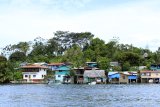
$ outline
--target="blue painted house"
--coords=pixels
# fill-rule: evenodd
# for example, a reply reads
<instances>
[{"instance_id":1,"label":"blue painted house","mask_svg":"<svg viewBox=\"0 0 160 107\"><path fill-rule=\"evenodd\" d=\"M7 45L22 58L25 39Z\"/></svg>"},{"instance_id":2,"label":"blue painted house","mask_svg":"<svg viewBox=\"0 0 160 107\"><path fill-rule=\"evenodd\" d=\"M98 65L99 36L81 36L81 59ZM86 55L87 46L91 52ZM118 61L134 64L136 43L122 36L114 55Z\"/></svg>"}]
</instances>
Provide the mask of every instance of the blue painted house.
<instances>
[{"instance_id":1,"label":"blue painted house","mask_svg":"<svg viewBox=\"0 0 160 107\"><path fill-rule=\"evenodd\" d=\"M60 67L61 66L66 64L62 63L50 63L49 65L48 63L48 68L53 71L54 71Z\"/></svg>"},{"instance_id":2,"label":"blue painted house","mask_svg":"<svg viewBox=\"0 0 160 107\"><path fill-rule=\"evenodd\" d=\"M159 65L155 64L151 64L150 69L153 71L160 71L160 65L158 64Z\"/></svg>"},{"instance_id":3,"label":"blue painted house","mask_svg":"<svg viewBox=\"0 0 160 107\"><path fill-rule=\"evenodd\" d=\"M69 82L69 80L68 80L70 77L70 73L71 69L70 66L64 65L60 66L55 70L55 79L56 81L65 82L65 81Z\"/></svg>"}]
</instances>

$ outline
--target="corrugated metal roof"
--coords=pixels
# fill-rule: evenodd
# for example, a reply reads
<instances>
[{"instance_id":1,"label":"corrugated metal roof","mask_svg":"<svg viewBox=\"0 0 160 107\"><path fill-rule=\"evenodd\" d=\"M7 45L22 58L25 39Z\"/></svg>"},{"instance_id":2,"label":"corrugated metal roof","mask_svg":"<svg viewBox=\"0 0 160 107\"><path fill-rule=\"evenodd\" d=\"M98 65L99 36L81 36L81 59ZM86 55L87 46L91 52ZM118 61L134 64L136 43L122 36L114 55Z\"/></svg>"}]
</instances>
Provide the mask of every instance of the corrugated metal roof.
<instances>
[{"instance_id":1,"label":"corrugated metal roof","mask_svg":"<svg viewBox=\"0 0 160 107\"><path fill-rule=\"evenodd\" d=\"M140 73L153 73L151 72L155 73L153 72L158 73L160 72L160 71L153 71L149 70L147 71L140 71Z\"/></svg>"},{"instance_id":2,"label":"corrugated metal roof","mask_svg":"<svg viewBox=\"0 0 160 107\"><path fill-rule=\"evenodd\" d=\"M84 73L84 77L94 77L92 78L97 77L106 77L105 72L104 70L85 70Z\"/></svg>"},{"instance_id":3,"label":"corrugated metal roof","mask_svg":"<svg viewBox=\"0 0 160 107\"><path fill-rule=\"evenodd\" d=\"M28 68L34 68L32 69L36 68L40 68L47 69L49 67L37 65L29 65L20 67L21 68L27 69Z\"/></svg>"}]
</instances>

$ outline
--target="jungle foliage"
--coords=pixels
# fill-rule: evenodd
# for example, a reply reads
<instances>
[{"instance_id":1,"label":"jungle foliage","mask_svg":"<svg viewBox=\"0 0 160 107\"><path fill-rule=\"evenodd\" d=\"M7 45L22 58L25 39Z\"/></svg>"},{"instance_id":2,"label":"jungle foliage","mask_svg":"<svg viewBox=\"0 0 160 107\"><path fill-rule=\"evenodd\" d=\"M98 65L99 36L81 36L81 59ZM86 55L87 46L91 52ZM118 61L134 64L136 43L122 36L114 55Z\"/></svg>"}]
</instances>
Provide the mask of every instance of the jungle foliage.
<instances>
[{"instance_id":1,"label":"jungle foliage","mask_svg":"<svg viewBox=\"0 0 160 107\"><path fill-rule=\"evenodd\" d=\"M27 42L20 42L16 44L7 46L3 48L2 56L0 56L0 82L4 82L15 79L20 79L21 77L15 68L17 68L19 63L26 62L30 63L37 62L71 62L74 67L78 67L83 66L85 62L92 61L98 62L99 67L107 71L109 70L110 64L108 64L112 61L117 61L120 63L120 67L115 68L115 69L124 71L129 70L135 66L147 66L151 64L159 64L160 62L160 48L155 52L153 52L148 49L139 48L135 47L131 44L125 44L119 43L118 39L115 39L115 38L111 40L107 43L103 40L99 38L94 38L93 34L89 32L83 32L79 33L64 31L56 31L53 36L53 37L48 40L40 37L35 38L33 41ZM3 56L5 56L9 55L9 59L8 60Z\"/></svg>"}]
</instances>

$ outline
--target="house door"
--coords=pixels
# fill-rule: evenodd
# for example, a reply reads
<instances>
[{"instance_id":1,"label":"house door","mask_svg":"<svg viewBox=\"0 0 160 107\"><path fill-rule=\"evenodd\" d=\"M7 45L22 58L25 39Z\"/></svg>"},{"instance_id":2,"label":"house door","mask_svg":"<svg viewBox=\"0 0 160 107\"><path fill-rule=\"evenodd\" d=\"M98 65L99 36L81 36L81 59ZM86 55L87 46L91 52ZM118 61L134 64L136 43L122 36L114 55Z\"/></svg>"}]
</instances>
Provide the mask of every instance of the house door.
<instances>
[{"instance_id":1,"label":"house door","mask_svg":"<svg viewBox=\"0 0 160 107\"><path fill-rule=\"evenodd\" d=\"M29 81L31 81L31 75L29 75Z\"/></svg>"}]
</instances>

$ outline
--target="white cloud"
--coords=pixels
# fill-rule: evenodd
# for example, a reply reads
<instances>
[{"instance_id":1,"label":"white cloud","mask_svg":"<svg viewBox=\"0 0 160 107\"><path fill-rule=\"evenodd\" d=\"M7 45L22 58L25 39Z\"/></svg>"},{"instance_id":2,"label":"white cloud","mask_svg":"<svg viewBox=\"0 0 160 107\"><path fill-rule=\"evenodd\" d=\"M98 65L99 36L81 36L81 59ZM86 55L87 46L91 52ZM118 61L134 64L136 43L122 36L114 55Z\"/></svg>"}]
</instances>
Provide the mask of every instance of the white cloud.
<instances>
[{"instance_id":1,"label":"white cloud","mask_svg":"<svg viewBox=\"0 0 160 107\"><path fill-rule=\"evenodd\" d=\"M33 40L36 36L40 36L45 38L49 38L53 36L53 32L60 30L65 30L78 32L89 31L107 42L114 36L118 36L120 39L120 43L128 44L132 44L135 46L146 48L144 47L148 44L150 49L156 50L160 44L153 42L153 40L157 40L160 34L159 30L160 26L160 14L156 7L160 2L156 0L152 1L146 1L127 3L119 5L103 8L80 12L77 9L77 13L71 14L69 10L76 7L81 8L85 7L86 4L92 2L91 0L70 0L66 1L58 0L40 0L39 3L40 5L33 4L33 0L24 0L22 3L22 0L16 0L10 4L8 11L0 13L0 39L6 41L0 43L0 45L11 43L18 41L26 41ZM22 4L20 7L14 7L19 5ZM47 7L47 6L51 5L51 8ZM64 3L61 6L60 3ZM67 12L64 10L67 9Z\"/></svg>"},{"instance_id":2,"label":"white cloud","mask_svg":"<svg viewBox=\"0 0 160 107\"><path fill-rule=\"evenodd\" d=\"M145 48L147 44L152 46L150 49L155 51L155 50L158 46L159 45L155 45L153 48L153 42L150 42L154 39L158 39L158 37L160 34L159 30L160 24L159 17L160 19L160 13L157 11L153 11L152 6L154 6L154 3L151 3L153 5L148 5L149 3L147 2L141 2L143 3L128 5L127 3L126 6L120 6L108 9L108 8L103 10L99 10L84 14L81 18L81 16L77 16L80 18L77 20L82 20L84 25L86 25L85 29L89 30L97 35L101 38L107 41L114 36L116 36L120 37L120 42L123 43L133 44L136 46Z\"/></svg>"}]
</instances>

